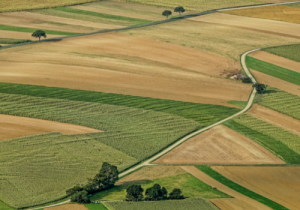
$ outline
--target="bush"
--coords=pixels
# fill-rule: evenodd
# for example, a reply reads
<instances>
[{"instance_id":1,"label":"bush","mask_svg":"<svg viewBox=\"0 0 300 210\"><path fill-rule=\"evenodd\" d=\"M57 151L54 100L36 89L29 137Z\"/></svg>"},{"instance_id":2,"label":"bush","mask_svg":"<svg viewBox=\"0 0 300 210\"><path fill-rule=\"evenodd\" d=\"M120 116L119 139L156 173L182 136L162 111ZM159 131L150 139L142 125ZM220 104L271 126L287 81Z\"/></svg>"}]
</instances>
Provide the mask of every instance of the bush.
<instances>
[{"instance_id":1,"label":"bush","mask_svg":"<svg viewBox=\"0 0 300 210\"><path fill-rule=\"evenodd\" d=\"M180 194L182 194L182 191L180 189L176 188L172 189L174 190L169 194L169 199L174 200L184 199L184 196Z\"/></svg>"},{"instance_id":2,"label":"bush","mask_svg":"<svg viewBox=\"0 0 300 210\"><path fill-rule=\"evenodd\" d=\"M244 83L252 83L252 79L248 77L244 79L241 81Z\"/></svg>"},{"instance_id":3,"label":"bush","mask_svg":"<svg viewBox=\"0 0 300 210\"><path fill-rule=\"evenodd\" d=\"M71 197L71 202L81 203L85 204L86 203L90 203L90 200L88 196L88 192L84 190L77 192Z\"/></svg>"},{"instance_id":4,"label":"bush","mask_svg":"<svg viewBox=\"0 0 300 210\"><path fill-rule=\"evenodd\" d=\"M140 186L142 185L132 185L128 187L126 191L127 193L126 197L126 201L141 201L143 198L143 193L144 189Z\"/></svg>"}]
</instances>

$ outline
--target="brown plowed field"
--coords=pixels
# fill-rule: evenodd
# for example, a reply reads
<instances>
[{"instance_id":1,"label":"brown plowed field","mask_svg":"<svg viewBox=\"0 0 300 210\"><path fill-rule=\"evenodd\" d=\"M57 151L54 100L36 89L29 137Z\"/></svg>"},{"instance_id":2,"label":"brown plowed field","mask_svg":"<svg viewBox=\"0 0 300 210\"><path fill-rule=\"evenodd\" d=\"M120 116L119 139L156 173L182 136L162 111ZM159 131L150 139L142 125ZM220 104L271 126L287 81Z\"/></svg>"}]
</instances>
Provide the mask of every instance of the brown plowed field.
<instances>
[{"instance_id":1,"label":"brown plowed field","mask_svg":"<svg viewBox=\"0 0 300 210\"><path fill-rule=\"evenodd\" d=\"M64 205L53 207L46 208L43 210L88 210L84 205L74 204L66 204L68 205Z\"/></svg>"},{"instance_id":2,"label":"brown plowed field","mask_svg":"<svg viewBox=\"0 0 300 210\"><path fill-rule=\"evenodd\" d=\"M267 52L261 51L255 51L255 52L250 54L249 56L253 57L260 60L273 64L281 67L295 71L300 73L300 62L298 62L285 58L272 54Z\"/></svg>"},{"instance_id":3,"label":"brown plowed field","mask_svg":"<svg viewBox=\"0 0 300 210\"><path fill-rule=\"evenodd\" d=\"M217 72L228 67L232 61L216 55L177 45L115 33L99 34L63 40L56 42L38 44L9 49L0 52L1 67L0 72L0 82L6 82L41 85L117 93L185 101L216 104L231 106L226 101L235 100L246 101L251 91L251 86L225 79L208 76L202 73Z\"/></svg>"},{"instance_id":4,"label":"brown plowed field","mask_svg":"<svg viewBox=\"0 0 300 210\"><path fill-rule=\"evenodd\" d=\"M192 138L157 160L153 163L166 164L284 164L284 162L253 141L242 135L222 125L219 125Z\"/></svg>"},{"instance_id":5,"label":"brown plowed field","mask_svg":"<svg viewBox=\"0 0 300 210\"><path fill-rule=\"evenodd\" d=\"M116 185L122 185L141 181L158 179L171 176L175 176L175 175L187 173L187 172L183 170L180 166L146 166L141 169L126 176L117 182Z\"/></svg>"},{"instance_id":6,"label":"brown plowed field","mask_svg":"<svg viewBox=\"0 0 300 210\"><path fill-rule=\"evenodd\" d=\"M259 118L265 121L275 125L283 128L300 136L300 121L288 116L275 111L259 105L255 103L249 111L249 113L256 115Z\"/></svg>"},{"instance_id":7,"label":"brown plowed field","mask_svg":"<svg viewBox=\"0 0 300 210\"><path fill-rule=\"evenodd\" d=\"M38 39L31 36L33 34L31 33L20 32L12 31L0 30L0 38L7 38L20 39L24 39L28 40L37 41ZM47 38L53 38L58 37L61 35L47 35Z\"/></svg>"},{"instance_id":8,"label":"brown plowed field","mask_svg":"<svg viewBox=\"0 0 300 210\"><path fill-rule=\"evenodd\" d=\"M300 193L300 167L293 166L287 167L252 167L218 166L211 167L226 177L235 182L245 187L250 190L255 192L276 202L284 206L289 209L294 210L300 209L300 201L299 197Z\"/></svg>"},{"instance_id":9,"label":"brown plowed field","mask_svg":"<svg viewBox=\"0 0 300 210\"><path fill-rule=\"evenodd\" d=\"M213 204L217 206L220 210L256 210L258 209L248 203L246 203L236 198L225 198L223 199L214 199L210 200Z\"/></svg>"},{"instance_id":10,"label":"brown plowed field","mask_svg":"<svg viewBox=\"0 0 300 210\"><path fill-rule=\"evenodd\" d=\"M261 83L277 88L293 94L300 96L300 91L299 86L282 80L271 76L251 69L250 71L259 83Z\"/></svg>"},{"instance_id":11,"label":"brown plowed field","mask_svg":"<svg viewBox=\"0 0 300 210\"><path fill-rule=\"evenodd\" d=\"M249 198L249 197L242 194L228 187L217 181L195 167L193 166L182 166L182 170L183 169L189 173L203 182L213 187L215 187L220 191L225 193L243 202L244 203L243 206L252 206L257 210L271 210L270 208L253 199Z\"/></svg>"},{"instance_id":12,"label":"brown plowed field","mask_svg":"<svg viewBox=\"0 0 300 210\"><path fill-rule=\"evenodd\" d=\"M242 9L227 11L225 11L225 13L242 16L246 16L250 17L267 19L274 20L289 22L294 23L300 23L300 8L287 6L283 5L277 5L273 6L261 7Z\"/></svg>"},{"instance_id":13,"label":"brown plowed field","mask_svg":"<svg viewBox=\"0 0 300 210\"><path fill-rule=\"evenodd\" d=\"M197 17L191 18L191 20L205 22L210 23L223 24L228 26L232 26L239 27L244 29L248 29L272 34L290 37L300 38L300 26L299 24L283 22L256 18L244 17L240 16L221 13L213 13L215 14L211 14Z\"/></svg>"},{"instance_id":14,"label":"brown plowed field","mask_svg":"<svg viewBox=\"0 0 300 210\"><path fill-rule=\"evenodd\" d=\"M30 118L13 116L7 115L0 115L0 141L15 138L26 136L39 134L51 132L59 132L68 135L100 132L102 131L82 126L70 124L44 120Z\"/></svg>"}]
</instances>

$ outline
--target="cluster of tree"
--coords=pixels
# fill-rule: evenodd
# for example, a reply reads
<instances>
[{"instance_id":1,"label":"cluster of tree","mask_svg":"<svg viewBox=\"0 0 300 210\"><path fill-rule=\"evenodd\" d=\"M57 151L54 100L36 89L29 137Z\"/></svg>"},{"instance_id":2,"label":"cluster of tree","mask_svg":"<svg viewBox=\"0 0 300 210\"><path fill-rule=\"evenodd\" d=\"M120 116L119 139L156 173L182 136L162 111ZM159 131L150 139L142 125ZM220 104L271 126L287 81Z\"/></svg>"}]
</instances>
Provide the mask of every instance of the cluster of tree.
<instances>
[{"instance_id":1,"label":"cluster of tree","mask_svg":"<svg viewBox=\"0 0 300 210\"><path fill-rule=\"evenodd\" d=\"M248 77L247 77L241 81L244 83L252 83L252 79Z\"/></svg>"},{"instance_id":2,"label":"cluster of tree","mask_svg":"<svg viewBox=\"0 0 300 210\"><path fill-rule=\"evenodd\" d=\"M174 9L174 12L178 12L180 16L182 15L180 14L185 12L185 9L181 6L177 7ZM173 14L172 13L170 10L166 10L161 14L164 16L168 19L169 16Z\"/></svg>"},{"instance_id":3,"label":"cluster of tree","mask_svg":"<svg viewBox=\"0 0 300 210\"><path fill-rule=\"evenodd\" d=\"M144 201L149 201L168 200L166 199L175 200L184 199L184 197L181 190L177 188L173 189L173 190L168 197L168 192L165 187L162 187L158 184L156 184L152 187L148 188L145 192L145 200L143 195L144 189L140 186L142 185L132 185L127 188L126 202L127 201L141 201L146 200Z\"/></svg>"},{"instance_id":4,"label":"cluster of tree","mask_svg":"<svg viewBox=\"0 0 300 210\"><path fill-rule=\"evenodd\" d=\"M114 166L106 162L104 162L98 174L97 173L93 179L88 179L88 183L85 185L76 185L76 186L72 188L67 190L66 193L69 196L71 196L71 200L72 202L83 203L89 203L90 201L89 196L87 195L96 193L113 187L118 178L119 173L116 166Z\"/></svg>"},{"instance_id":5,"label":"cluster of tree","mask_svg":"<svg viewBox=\"0 0 300 210\"><path fill-rule=\"evenodd\" d=\"M265 84L257 83L252 86L255 87L257 92L257 93L262 94L266 92L266 90L267 86Z\"/></svg>"}]
</instances>

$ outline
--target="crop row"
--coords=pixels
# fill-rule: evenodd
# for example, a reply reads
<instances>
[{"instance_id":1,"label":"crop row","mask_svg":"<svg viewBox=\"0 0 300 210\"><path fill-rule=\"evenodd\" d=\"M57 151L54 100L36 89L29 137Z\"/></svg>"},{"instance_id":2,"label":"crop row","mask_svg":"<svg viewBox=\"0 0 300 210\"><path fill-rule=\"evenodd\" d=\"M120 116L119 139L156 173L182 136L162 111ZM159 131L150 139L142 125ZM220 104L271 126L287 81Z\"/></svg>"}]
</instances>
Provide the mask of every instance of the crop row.
<instances>
[{"instance_id":1,"label":"crop row","mask_svg":"<svg viewBox=\"0 0 300 210\"><path fill-rule=\"evenodd\" d=\"M274 47L263 49L265 51L276 55L290 59L295 61L300 62L300 44L295 44L297 45L289 45Z\"/></svg>"}]
</instances>

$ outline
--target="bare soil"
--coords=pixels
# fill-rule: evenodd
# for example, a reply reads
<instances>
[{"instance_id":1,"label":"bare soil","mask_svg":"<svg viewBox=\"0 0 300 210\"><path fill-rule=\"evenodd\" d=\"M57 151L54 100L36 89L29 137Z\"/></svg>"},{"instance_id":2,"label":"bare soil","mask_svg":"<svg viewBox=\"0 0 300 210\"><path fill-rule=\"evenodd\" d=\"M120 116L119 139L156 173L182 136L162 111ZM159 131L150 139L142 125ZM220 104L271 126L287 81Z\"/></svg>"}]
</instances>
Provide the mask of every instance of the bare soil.
<instances>
[{"instance_id":1,"label":"bare soil","mask_svg":"<svg viewBox=\"0 0 300 210\"><path fill-rule=\"evenodd\" d=\"M192 138L157 160L153 163L162 164L284 164L284 162L272 154L264 148L253 141L242 135L222 125L219 125Z\"/></svg>"},{"instance_id":2,"label":"bare soil","mask_svg":"<svg viewBox=\"0 0 300 210\"><path fill-rule=\"evenodd\" d=\"M282 205L289 209L294 210L300 209L300 202L299 198L300 190L300 167L295 166L277 167L255 167L251 166L249 167L223 166L213 166L213 169L225 176L231 180L249 189Z\"/></svg>"},{"instance_id":3,"label":"bare soil","mask_svg":"<svg viewBox=\"0 0 300 210\"><path fill-rule=\"evenodd\" d=\"M43 210L88 210L84 205L74 204L69 204L65 205L58 206L46 208Z\"/></svg>"},{"instance_id":4,"label":"bare soil","mask_svg":"<svg viewBox=\"0 0 300 210\"><path fill-rule=\"evenodd\" d=\"M102 131L82 126L70 124L44 120L30 118L14 116L6 115L0 115L0 141L5 140L21 137L32 135L34 135L51 132L59 132L68 135L100 132Z\"/></svg>"}]
</instances>

